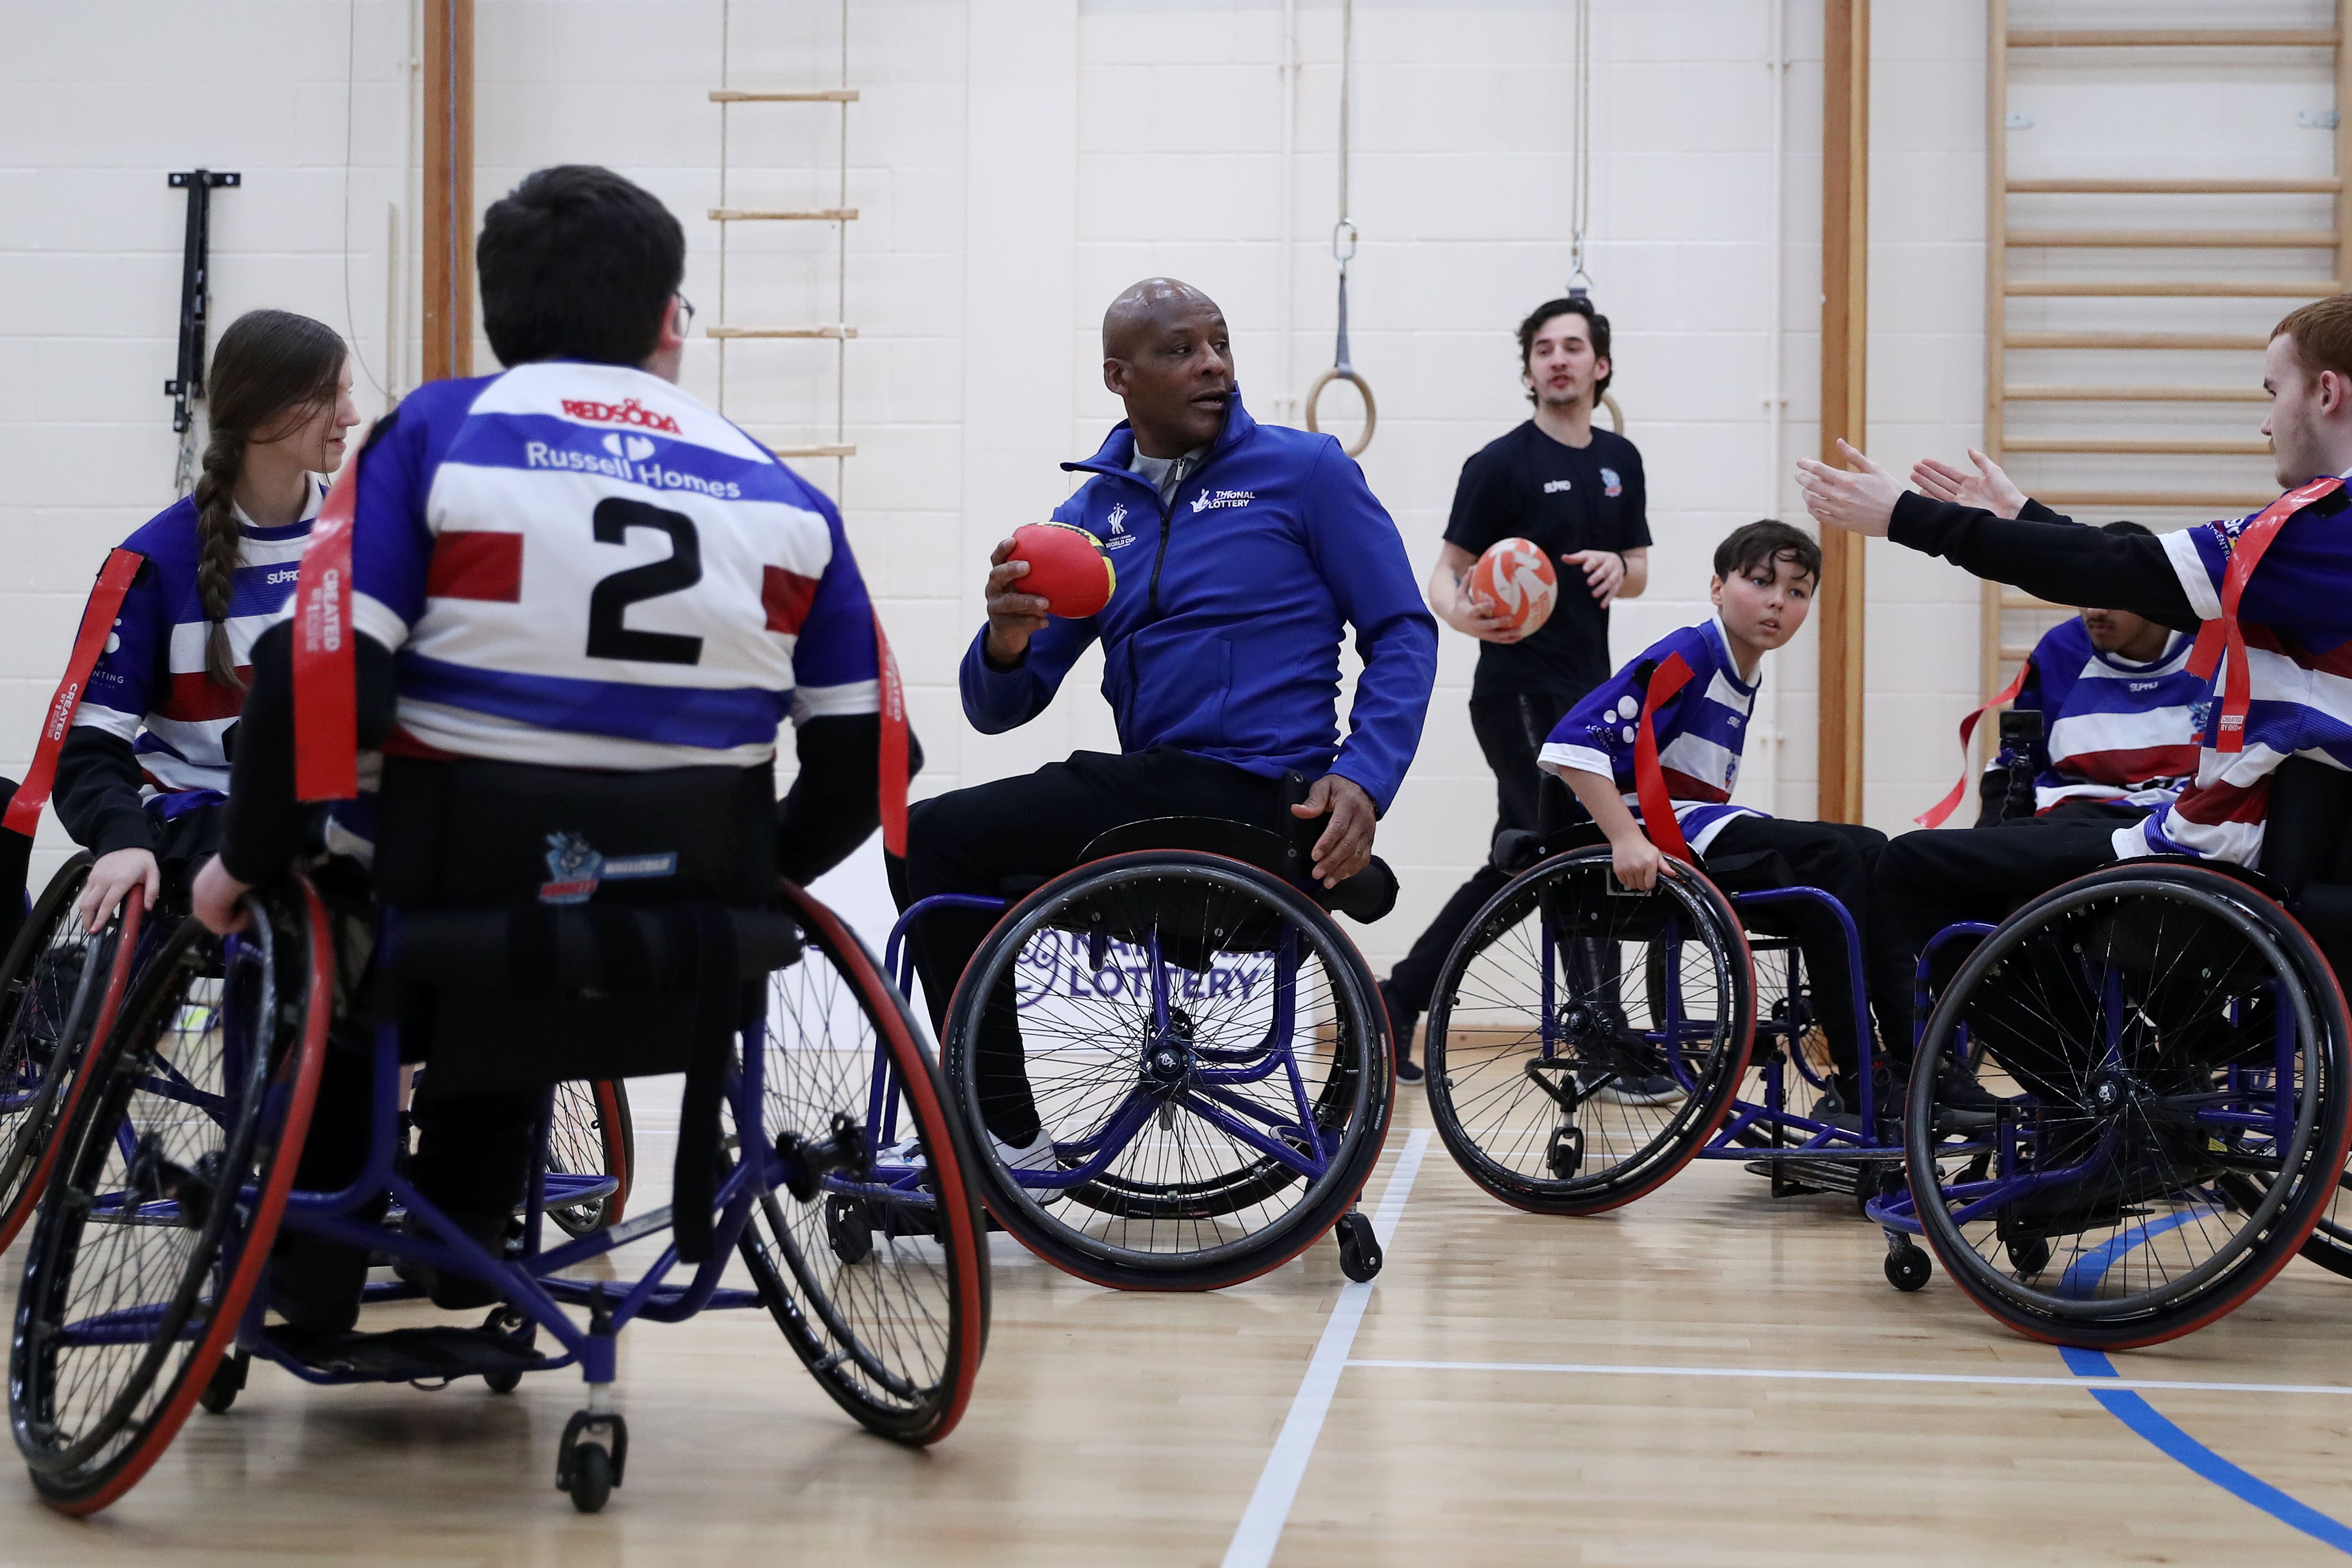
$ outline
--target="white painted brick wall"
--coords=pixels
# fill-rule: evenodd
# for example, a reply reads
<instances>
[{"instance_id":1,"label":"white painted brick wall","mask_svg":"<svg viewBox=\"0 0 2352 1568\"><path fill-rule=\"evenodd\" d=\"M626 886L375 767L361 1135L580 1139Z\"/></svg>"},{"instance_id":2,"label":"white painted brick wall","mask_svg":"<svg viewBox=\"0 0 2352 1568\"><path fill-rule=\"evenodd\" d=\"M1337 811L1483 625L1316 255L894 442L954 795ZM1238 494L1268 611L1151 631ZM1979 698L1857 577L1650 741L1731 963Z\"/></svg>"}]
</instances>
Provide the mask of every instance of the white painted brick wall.
<instances>
[{"instance_id":1,"label":"white painted brick wall","mask_svg":"<svg viewBox=\"0 0 2352 1568\"><path fill-rule=\"evenodd\" d=\"M1068 492L1056 461L1091 450L1118 410L1100 386L1095 326L1112 292L1151 271L1186 276L1220 298L1234 324L1243 386L1260 417L1281 418L1330 351L1339 5L1297 0L1302 65L1289 213L1284 213L1284 5L1272 0L857 0L849 16L849 194L846 423L857 457L803 465L835 487L909 677L934 792L1112 740L1090 661L1045 719L1011 737L971 735L952 687L990 545ZM418 32L407 0L121 4L0 9L0 769L19 769L90 573L104 549L171 498L168 407L182 207L163 172L200 163L241 169L247 185L215 199L215 320L263 302L305 311L351 331L379 382L415 376L414 342L386 343L386 270L413 297L415 256L387 255L387 205L415 246L411 59ZM1778 377L1788 416L1772 461L1772 14L1768 0L1596 0L1591 272L1618 329L1617 391L1650 471L1656 546L1652 592L1618 615L1618 656L1701 612L1712 543L1756 515L1802 516L1785 471L1816 444L1821 42L1818 7L1789 0ZM1356 16L1354 356L1381 395L1381 429L1363 465L1425 571L1465 455L1524 416L1508 333L1524 309L1566 282L1570 227L1571 8L1544 0L1362 0ZM1870 414L1874 453L1894 468L1977 439L1982 388L1983 6L1888 3L1875 6ZM719 322L718 201L721 6L716 0L478 0L478 201L550 161L606 161L659 193L687 225L690 298ZM1876 544L1871 547L1867 814L1890 831L1941 791L1955 764L1948 732L1975 691L1975 587L1956 572ZM1423 756L1383 831L1407 898L1365 944L1383 967L1484 849L1493 795L1463 714L1474 650L1448 632ZM783 104L730 110L730 200L831 203L839 111ZM742 324L831 319L836 277L830 229L778 225L730 238L726 313ZM835 350L827 343L730 347L728 410L779 440L830 438ZM728 20L737 88L830 86L841 67L836 7L744 4ZM1770 669L1775 736L1759 732L1746 789L1790 815L1812 809L1815 677L1811 631ZM2273 78L2256 68L2160 146L2132 128L2159 165L2202 147L2215 169L2283 141L2326 170L2326 137L2247 129ZM2011 141L2016 167L2113 141L2126 87L2039 98L2037 143ZM698 343L688 382L715 396L718 353ZM2309 5L2259 0L2294 25Z\"/></svg>"}]
</instances>

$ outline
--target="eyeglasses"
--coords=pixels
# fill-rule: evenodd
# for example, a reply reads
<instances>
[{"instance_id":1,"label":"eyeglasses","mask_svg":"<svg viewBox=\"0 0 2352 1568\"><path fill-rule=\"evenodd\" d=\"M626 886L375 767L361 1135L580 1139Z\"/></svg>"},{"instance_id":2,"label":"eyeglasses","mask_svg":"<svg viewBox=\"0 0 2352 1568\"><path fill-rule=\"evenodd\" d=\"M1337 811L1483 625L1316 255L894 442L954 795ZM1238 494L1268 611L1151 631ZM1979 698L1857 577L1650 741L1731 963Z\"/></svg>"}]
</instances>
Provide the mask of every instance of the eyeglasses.
<instances>
[{"instance_id":1,"label":"eyeglasses","mask_svg":"<svg viewBox=\"0 0 2352 1568\"><path fill-rule=\"evenodd\" d=\"M674 295L677 306L677 333L681 339L689 336L696 311L695 307L681 292Z\"/></svg>"}]
</instances>

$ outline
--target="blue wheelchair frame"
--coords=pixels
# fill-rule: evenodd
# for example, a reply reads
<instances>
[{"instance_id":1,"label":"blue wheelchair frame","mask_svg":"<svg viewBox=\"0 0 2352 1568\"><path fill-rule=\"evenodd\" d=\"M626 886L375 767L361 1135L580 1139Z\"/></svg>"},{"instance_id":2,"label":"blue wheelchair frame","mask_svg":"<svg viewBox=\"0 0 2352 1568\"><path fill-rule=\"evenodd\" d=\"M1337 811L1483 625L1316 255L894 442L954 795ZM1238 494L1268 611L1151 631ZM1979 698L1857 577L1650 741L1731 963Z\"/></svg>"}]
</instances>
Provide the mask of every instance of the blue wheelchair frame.
<instances>
[{"instance_id":1,"label":"blue wheelchair frame","mask_svg":"<svg viewBox=\"0 0 2352 1568\"><path fill-rule=\"evenodd\" d=\"M1991 1175L1940 1187L1938 1200L1960 1205L1950 1212L1957 1224L1980 1220L2042 1188L2075 1185L2116 1166L2123 1153L2120 1136L2112 1125L2078 1161L2061 1166L2023 1170L2021 1159L2040 1103L2030 1093L2000 1110L1989 1134L1948 1140L1938 1147L1938 1157L1990 1156ZM2231 1066L2225 1076L2233 1102L2254 1106L2268 1099L2268 1112L2199 1105L2192 1113L2195 1123L2218 1134L2267 1135L2279 1147L2292 1140L2296 1121L2294 1106L2278 1089L2294 1081L2297 1033L2292 1010L2277 1009L2276 1057L2266 1070ZM1866 1214L1887 1232L1890 1247L1900 1249L1901 1239L1924 1234L1915 1197L1907 1185L1870 1203ZM1916 994L1916 1037L1924 1038L1929 1001L1928 978L1933 956L1950 941L1991 936L1994 925L1973 922L1948 926L1932 939L1920 955ZM2105 1066L2121 1066L2120 1030L2124 1016L2119 981L2113 970L2104 970L2098 982L2105 1000ZM1958 1049L1968 1051L1963 1021Z\"/></svg>"},{"instance_id":2,"label":"blue wheelchair frame","mask_svg":"<svg viewBox=\"0 0 2352 1568\"><path fill-rule=\"evenodd\" d=\"M757 1201L805 1174L759 1133L763 1090L763 1021L745 1027L740 1067L728 1071L723 1090L740 1129L738 1158L716 1189L717 1217L709 1252L685 1285L667 1282L678 1261L675 1244L666 1247L640 1279L633 1282L564 1279L562 1271L667 1228L673 1211L667 1206L549 1250L542 1249L545 1209L609 1197L619 1184L610 1176L547 1172L545 1166L554 1087L542 1099L532 1173L524 1205L524 1256L513 1261L493 1256L434 1205L394 1167L399 1134L400 1039L396 1024L380 1023L373 1038L370 1150L365 1165L352 1183L336 1192L292 1188L280 1227L479 1280L499 1289L524 1321L503 1335L518 1352L530 1353L540 1328L556 1341L560 1354L516 1363L515 1371L550 1371L578 1364L590 1387L592 1410L614 1378L614 1335L633 1318L679 1322L702 1311L765 1307L759 1292L719 1284ZM408 1380L415 1374L327 1370L309 1364L265 1330L266 1292L256 1291L236 1330L234 1348L318 1385ZM223 1121L228 1104L174 1074L137 1086ZM242 1082L253 1046L236 1009L225 1007L223 1051L229 1082ZM386 1194L398 1209L432 1232L426 1240L361 1215ZM421 1298L419 1288L401 1282L367 1285L362 1300L370 1304ZM66 1331L79 1343L108 1343L117 1338L83 1322ZM583 1330L560 1309L562 1303L589 1308L591 1323ZM269 1121L282 1120L289 1088L274 1087ZM247 1183L238 1199L249 1210L260 1202L258 1186ZM145 1343L147 1335L131 1323L122 1325L121 1343ZM383 938L396 941L397 916L385 915ZM234 968L240 937L231 936L225 968ZM142 1207L159 1211L177 1209L169 1199ZM234 1251L224 1251L223 1270L234 1270Z\"/></svg>"},{"instance_id":3,"label":"blue wheelchair frame","mask_svg":"<svg viewBox=\"0 0 2352 1568\"><path fill-rule=\"evenodd\" d=\"M1194 1076L1201 1089L1169 1101L1256 1152L1286 1166L1310 1183L1328 1174L1342 1134L1320 1129L1295 1054L1295 1004L1300 959L1297 931L1286 929L1274 956L1273 1015L1265 1039L1255 1048L1230 1049L1193 1046L1193 1055L1216 1066ZM1130 1145L1162 1103L1139 1082L1091 1134L1078 1143L1055 1145L1056 1159L1079 1162L1058 1169L1010 1168L1003 1172L1026 1190L1061 1191L1098 1179ZM919 900L906 910L893 926L885 950L885 968L905 995L912 995L915 966L905 939L914 922L929 912L953 908L1002 915L1014 901L984 895L944 894ZM1296 1123L1284 1123L1264 1107L1222 1091L1219 1085L1264 1082L1279 1070L1284 1071L1297 1112ZM1167 969L1154 934L1148 949L1153 1027L1144 1050L1169 1032L1171 1002ZM1090 964L1097 974L1106 968L1109 937L1098 931L1088 936ZM910 1166L894 1186L911 1180L917 1169ZM888 1086L877 1081L877 1097Z\"/></svg>"}]
</instances>

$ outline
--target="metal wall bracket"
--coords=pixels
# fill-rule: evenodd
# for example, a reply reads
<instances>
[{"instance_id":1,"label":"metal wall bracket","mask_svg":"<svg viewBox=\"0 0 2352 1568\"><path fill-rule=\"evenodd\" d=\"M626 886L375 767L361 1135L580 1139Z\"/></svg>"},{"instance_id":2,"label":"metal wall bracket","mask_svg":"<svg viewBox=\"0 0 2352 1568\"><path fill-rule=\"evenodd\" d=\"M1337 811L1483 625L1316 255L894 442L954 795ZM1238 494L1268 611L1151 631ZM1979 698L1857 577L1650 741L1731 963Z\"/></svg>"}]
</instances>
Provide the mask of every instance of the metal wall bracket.
<instances>
[{"instance_id":1,"label":"metal wall bracket","mask_svg":"<svg viewBox=\"0 0 2352 1568\"><path fill-rule=\"evenodd\" d=\"M208 297L209 206L211 190L241 186L239 172L198 169L167 174L169 187L187 192L187 209L175 377L164 383L165 393L174 399L173 432L184 434L192 426L191 402L204 395Z\"/></svg>"}]
</instances>

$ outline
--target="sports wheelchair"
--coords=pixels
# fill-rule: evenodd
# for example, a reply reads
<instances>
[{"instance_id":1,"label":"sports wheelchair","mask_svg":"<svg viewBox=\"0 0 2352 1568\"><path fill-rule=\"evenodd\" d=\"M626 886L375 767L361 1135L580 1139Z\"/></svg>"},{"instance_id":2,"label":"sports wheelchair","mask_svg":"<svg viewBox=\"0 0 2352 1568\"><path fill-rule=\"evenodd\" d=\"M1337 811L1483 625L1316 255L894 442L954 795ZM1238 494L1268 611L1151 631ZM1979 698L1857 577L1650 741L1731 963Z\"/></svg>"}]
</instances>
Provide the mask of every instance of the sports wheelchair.
<instances>
[{"instance_id":1,"label":"sports wheelchair","mask_svg":"<svg viewBox=\"0 0 2352 1568\"><path fill-rule=\"evenodd\" d=\"M68 861L32 904L16 944L0 965L0 1250L11 1244L35 1211L55 1158L57 1132L69 1119L81 1084L80 1067L89 1044L108 1036L129 988L184 917L184 890L167 886L163 904L149 917L142 890L132 889L100 933L87 933L74 907L95 858L82 851ZM557 1086L551 1122L544 1200L549 1216L572 1236L620 1220L635 1169L633 1124L625 1085L618 1081L573 1082Z\"/></svg>"},{"instance_id":2,"label":"sports wheelchair","mask_svg":"<svg viewBox=\"0 0 2352 1568\"><path fill-rule=\"evenodd\" d=\"M601 1509L626 1472L627 1427L613 1404L616 1333L635 1318L678 1322L709 1308L763 1308L832 1398L870 1430L916 1445L944 1437L964 1411L985 1343L989 1278L969 1159L938 1073L903 1006L855 935L818 902L787 883L766 908L670 903L547 908L404 905L391 888L376 919L299 876L247 900L247 927L225 940L184 922L147 967L84 1074L90 1085L66 1127L26 1259L10 1351L10 1421L37 1490L53 1507L89 1514L121 1498L161 1455L194 1406L226 1411L257 1358L312 1384L479 1378L495 1393L513 1390L524 1374L578 1366L589 1390L558 1446L556 1482L582 1512ZM434 1044L425 1074L469 1069L443 1051L449 1037L552 1013L563 1027L530 1031L530 1063L601 1012L627 1021L606 1042L692 1015L690 1059L675 1204L617 1221L617 1186L583 1186L553 1205L554 1088L544 1090L520 1238L493 1250L433 1203L403 1174L398 1085L415 991L425 993ZM479 1328L433 1325L333 1334L269 1322L264 1284L280 1228L358 1246L399 1263L488 1285L502 1300ZM341 1191L301 1189L294 1181L338 1017L373 1028L341 1027L373 1082L365 1168ZM890 1185L873 1157L896 1127L910 1128L933 1155L919 1186ZM641 1278L583 1278L580 1268L640 1239L656 1244ZM568 1208L594 1228L551 1246L541 1216ZM367 1305L412 1301L424 1291L407 1281L367 1285ZM854 1249L835 1218L845 1202L872 1221ZM518 813L541 795L526 779L488 819ZM698 1135L697 1093L715 1091L707 1137ZM722 1282L738 1253L750 1288ZM406 1224L377 1219L390 1201Z\"/></svg>"},{"instance_id":3,"label":"sports wheelchair","mask_svg":"<svg viewBox=\"0 0 2352 1568\"><path fill-rule=\"evenodd\" d=\"M1381 861L1329 890L1307 874L1320 821L1307 821L1286 835L1223 820L1168 817L1115 829L1095 839L1070 873L1005 886L998 897L943 894L909 905L892 932L886 956L903 988L912 989L908 930L942 907L1003 913L961 978L947 1013L945 1073L977 1151L977 1178L993 1220L1045 1260L1090 1282L1127 1290L1202 1291L1235 1284L1276 1268L1335 1231L1346 1276L1369 1281L1382 1266L1380 1246L1356 1203L1379 1158L1393 1108L1394 1068L1385 1014L1367 964L1328 912L1370 923L1393 907L1397 882ZM1002 1097L1033 1103L1051 1155L1014 1160L986 1131ZM1305 800L1307 783L1296 773L1285 779L1284 805ZM920 1163L908 1153L896 1180L915 1180Z\"/></svg>"},{"instance_id":4,"label":"sports wheelchair","mask_svg":"<svg viewBox=\"0 0 2352 1568\"><path fill-rule=\"evenodd\" d=\"M1999 925L1951 927L1937 941L1964 953L1922 1030L1906 1115L1907 1185L1870 1205L1889 1236L1888 1277L1909 1289L1927 1275L1916 1234L1979 1307L2024 1335L2081 1348L2126 1348L2167 1341L2215 1321L2252 1296L2298 1253L2339 1274L2352 1275L2352 1227L2344 1202L2352 1121L2347 1013L2336 971L2352 948L2352 778L2310 760L2291 759L2273 779L2261 871L2200 862L2138 859L2098 869L2029 902Z\"/></svg>"},{"instance_id":5,"label":"sports wheelchair","mask_svg":"<svg viewBox=\"0 0 2352 1568\"><path fill-rule=\"evenodd\" d=\"M1726 895L1700 871L1669 858L1654 889L1632 893L1615 881L1610 850L1589 821L1538 834L1507 832L1495 844L1495 864L1517 874L1473 918L1439 972L1425 1036L1426 1092L1439 1134L1463 1171L1495 1197L1533 1212L1573 1216L1604 1213L1654 1191L1695 1157L1739 1160L1769 1179L1776 1197L1832 1189L1867 1200L1899 1163L1903 1148L1882 1103L1882 1061L1857 1072L1852 1105L1831 1097L1834 1066L1819 1024L1822 1007L1851 1008L1856 1040L1872 1040L1859 935L1848 912L1826 893L1805 885ZM1799 902L1825 908L1844 936L1853 993L1820 997L1784 916Z\"/></svg>"}]
</instances>

